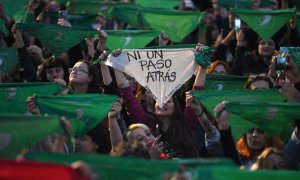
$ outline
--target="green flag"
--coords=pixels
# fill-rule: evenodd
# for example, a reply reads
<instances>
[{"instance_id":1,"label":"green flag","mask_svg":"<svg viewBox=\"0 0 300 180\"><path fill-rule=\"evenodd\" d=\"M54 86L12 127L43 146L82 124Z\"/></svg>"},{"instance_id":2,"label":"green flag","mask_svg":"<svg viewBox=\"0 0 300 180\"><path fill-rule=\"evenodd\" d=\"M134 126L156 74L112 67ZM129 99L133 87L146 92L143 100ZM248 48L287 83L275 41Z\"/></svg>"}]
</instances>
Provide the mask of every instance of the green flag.
<instances>
[{"instance_id":1,"label":"green flag","mask_svg":"<svg viewBox=\"0 0 300 180\"><path fill-rule=\"evenodd\" d=\"M92 27L92 23L94 23L96 19L97 15L95 14L91 14L73 13L68 13L68 21L71 23L72 27L77 27L90 28ZM52 24L57 24L58 18L58 12L45 12L44 15L46 18L50 18L51 25Z\"/></svg>"},{"instance_id":2,"label":"green flag","mask_svg":"<svg viewBox=\"0 0 300 180\"><path fill-rule=\"evenodd\" d=\"M62 130L59 119L58 117L48 117L34 116L12 115L5 115L1 114L0 117L0 157L11 158L15 157L21 150L32 147L35 144L39 142L52 133L58 132L62 132Z\"/></svg>"},{"instance_id":3,"label":"green flag","mask_svg":"<svg viewBox=\"0 0 300 180\"><path fill-rule=\"evenodd\" d=\"M277 89L270 89L268 90L230 90L214 91L210 90L200 91L194 91L194 95L198 98L208 111L210 113L214 116L214 110L215 106L223 101L236 101L247 102L260 101L277 102L281 102L285 99ZM249 130L249 125L246 121L242 121L241 118L238 117L233 114L234 115L230 115L229 124L232 126L236 125L234 124L239 124L241 131L233 131L233 134L235 138L239 138L240 137L248 130ZM248 129L245 132L244 129ZM239 123L242 122L244 123Z\"/></svg>"},{"instance_id":4,"label":"green flag","mask_svg":"<svg viewBox=\"0 0 300 180\"><path fill-rule=\"evenodd\" d=\"M84 38L93 36L97 34L96 30L77 27L68 27L55 25L51 25L30 23L16 23L16 28L23 30L29 33L30 35L34 36L40 40L44 45L49 50L56 55L58 55L66 51L70 48L81 42Z\"/></svg>"},{"instance_id":5,"label":"green flag","mask_svg":"<svg viewBox=\"0 0 300 180\"><path fill-rule=\"evenodd\" d=\"M132 6L133 4L134 3L118 2L105 2L93 0L82 1L76 0L74 0L70 2L68 8L71 11L69 12L80 13L84 13L95 14L102 13L107 17L111 19L111 11L116 7L121 7Z\"/></svg>"},{"instance_id":6,"label":"green flag","mask_svg":"<svg viewBox=\"0 0 300 180\"><path fill-rule=\"evenodd\" d=\"M32 94L43 95L50 95L55 94L65 89L61 87L58 84L51 82L48 83L0 83L0 113L25 113L26 111L25 100L26 102L27 97L34 95Z\"/></svg>"},{"instance_id":7,"label":"green flag","mask_svg":"<svg viewBox=\"0 0 300 180\"><path fill-rule=\"evenodd\" d=\"M233 162L227 159L197 159L163 160L146 160L134 158L117 157L113 157L101 155L86 155L78 154L74 155L70 154L61 154L39 153L30 153L26 155L26 159L37 161L44 161L58 163L72 163L80 159L89 165L92 169L98 176L99 179L160 179L164 179L164 175L170 174L172 176L174 172L177 172L179 165L183 164L192 176L193 175L195 167L200 166L218 166L222 165L227 166L234 166Z\"/></svg>"},{"instance_id":8,"label":"green flag","mask_svg":"<svg viewBox=\"0 0 300 180\"><path fill-rule=\"evenodd\" d=\"M248 180L282 180L282 179L287 180L297 180L300 178L300 174L299 171L294 171L272 170L260 170L256 171L242 170L237 168L233 168L222 166L205 167L203 166L197 169L198 174L200 178L204 176L206 180L235 180L239 179Z\"/></svg>"},{"instance_id":9,"label":"green flag","mask_svg":"<svg viewBox=\"0 0 300 180\"><path fill-rule=\"evenodd\" d=\"M173 41L174 42L180 42L199 25L203 17L204 13L200 12L188 11L182 11L162 9L158 9L142 8L140 12L141 23L143 27L147 29L148 28L166 32L169 37L169 39Z\"/></svg>"},{"instance_id":10,"label":"green flag","mask_svg":"<svg viewBox=\"0 0 300 180\"><path fill-rule=\"evenodd\" d=\"M292 59L298 68L299 70L300 68L300 47L280 47L280 53L289 53Z\"/></svg>"},{"instance_id":11,"label":"green flag","mask_svg":"<svg viewBox=\"0 0 300 180\"><path fill-rule=\"evenodd\" d=\"M208 74L207 73L205 86L206 90L239 90L244 89L245 84L247 80L247 77L230 75L224 75L212 74Z\"/></svg>"},{"instance_id":12,"label":"green flag","mask_svg":"<svg viewBox=\"0 0 300 180\"><path fill-rule=\"evenodd\" d=\"M226 103L226 109L230 114L230 123L232 130L233 134L242 134L246 132L253 127L257 127L265 131L269 136L275 135L279 135L286 130L291 130L294 122L298 117L299 119L299 114L300 104L295 103L263 102L244 102L246 101L240 102L232 101Z\"/></svg>"},{"instance_id":13,"label":"green flag","mask_svg":"<svg viewBox=\"0 0 300 180\"><path fill-rule=\"evenodd\" d=\"M3 72L10 73L14 67L18 64L18 53L17 48L0 48L0 72Z\"/></svg>"},{"instance_id":14,"label":"green flag","mask_svg":"<svg viewBox=\"0 0 300 180\"><path fill-rule=\"evenodd\" d=\"M40 109L41 114L47 113L53 115L64 116L71 120L76 119L84 122L86 125L77 130L78 135L83 135L91 129L95 127L100 121L106 117L116 99L116 96L100 94L69 94L71 95L47 96L37 96L36 101L37 104Z\"/></svg>"},{"instance_id":15,"label":"green flag","mask_svg":"<svg viewBox=\"0 0 300 180\"><path fill-rule=\"evenodd\" d=\"M30 0L0 0L0 4L1 2L4 6L6 12L9 16L14 18L16 21L20 21L25 17L26 13L26 7Z\"/></svg>"},{"instance_id":16,"label":"green flag","mask_svg":"<svg viewBox=\"0 0 300 180\"><path fill-rule=\"evenodd\" d=\"M278 30L287 23L288 23L291 18L295 15L295 9L275 10L260 10L240 9L233 9L230 11L239 17L255 31L262 39L266 41L270 39Z\"/></svg>"},{"instance_id":17,"label":"green flag","mask_svg":"<svg viewBox=\"0 0 300 180\"><path fill-rule=\"evenodd\" d=\"M252 7L253 4L251 0L218 0L219 6L222 6L226 8L227 9L233 8L246 9L252 9L253 5ZM272 5L272 2L269 0L260 0L260 5L258 6L262 7L266 7Z\"/></svg>"},{"instance_id":18,"label":"green flag","mask_svg":"<svg viewBox=\"0 0 300 180\"><path fill-rule=\"evenodd\" d=\"M177 6L180 6L181 2L180 0L162 0L164 1L158 0L137 0L135 1L137 5L139 5L143 7L160 8L173 9Z\"/></svg>"},{"instance_id":19,"label":"green flag","mask_svg":"<svg viewBox=\"0 0 300 180\"><path fill-rule=\"evenodd\" d=\"M112 9L111 13L112 17L114 17L129 24L135 28L136 29L141 29L140 26L139 17L139 13L140 11L138 7L132 6L127 6L123 7L116 7Z\"/></svg>"},{"instance_id":20,"label":"green flag","mask_svg":"<svg viewBox=\"0 0 300 180\"><path fill-rule=\"evenodd\" d=\"M122 49L136 49L143 48L148 44L154 39L160 35L160 31L148 30L107 30L108 35L107 42L107 46L110 50L114 50L119 48Z\"/></svg>"}]
</instances>

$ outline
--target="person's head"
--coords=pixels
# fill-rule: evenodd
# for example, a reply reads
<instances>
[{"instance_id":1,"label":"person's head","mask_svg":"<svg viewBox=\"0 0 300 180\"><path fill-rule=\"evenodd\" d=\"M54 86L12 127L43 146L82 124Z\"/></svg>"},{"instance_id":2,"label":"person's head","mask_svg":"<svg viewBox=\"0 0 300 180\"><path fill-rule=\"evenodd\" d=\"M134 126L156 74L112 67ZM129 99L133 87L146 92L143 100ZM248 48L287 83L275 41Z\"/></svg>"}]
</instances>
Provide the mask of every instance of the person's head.
<instances>
[{"instance_id":1,"label":"person's head","mask_svg":"<svg viewBox=\"0 0 300 180\"><path fill-rule=\"evenodd\" d=\"M276 45L274 40L272 39L267 40L269 41L262 40L264 39L259 39L258 43L257 52L258 50L258 55L265 57L269 57L273 55L274 53L274 52Z\"/></svg>"},{"instance_id":2,"label":"person's head","mask_svg":"<svg viewBox=\"0 0 300 180\"><path fill-rule=\"evenodd\" d=\"M209 68L206 69L206 74L230 74L230 69L229 65L226 62L218 60L216 61L214 61Z\"/></svg>"},{"instance_id":3,"label":"person's head","mask_svg":"<svg viewBox=\"0 0 300 180\"><path fill-rule=\"evenodd\" d=\"M108 133L104 131L108 131L100 122L99 124L89 131L83 136L76 139L76 146L75 146L77 154L78 153L88 154L93 153L100 153L105 154L109 153L111 149L111 145L109 141L109 138L106 137Z\"/></svg>"},{"instance_id":4,"label":"person's head","mask_svg":"<svg viewBox=\"0 0 300 180\"><path fill-rule=\"evenodd\" d=\"M71 68L69 70L70 75L69 76L69 83L71 87L74 87L84 85L88 85L88 89L86 93L102 93L102 91L100 88L100 83L98 70L96 66L95 65L91 65L89 61L83 60L84 61L79 61Z\"/></svg>"},{"instance_id":5,"label":"person's head","mask_svg":"<svg viewBox=\"0 0 300 180\"><path fill-rule=\"evenodd\" d=\"M283 144L283 143L280 138L276 136L268 137L266 133L262 130L258 128L254 127L249 130L238 140L236 145L237 149L242 156L250 159L253 158L254 154L259 153L260 153L266 148L270 146L273 146L278 148L282 148Z\"/></svg>"},{"instance_id":6,"label":"person's head","mask_svg":"<svg viewBox=\"0 0 300 180\"><path fill-rule=\"evenodd\" d=\"M265 75L261 76L257 75L251 75L253 76L249 76L247 81L245 85L245 89L269 89L273 88L273 83L271 79L271 78Z\"/></svg>"},{"instance_id":7,"label":"person's head","mask_svg":"<svg viewBox=\"0 0 300 180\"><path fill-rule=\"evenodd\" d=\"M155 104L155 114L158 118L163 117L170 117L174 116L175 113L177 109L175 108L180 108L179 104L175 103L175 98L171 97L163 106L164 107L160 107L157 101ZM178 105L177 107L175 106Z\"/></svg>"},{"instance_id":8,"label":"person's head","mask_svg":"<svg viewBox=\"0 0 300 180\"><path fill-rule=\"evenodd\" d=\"M146 109L148 105L151 109L153 109L154 109L155 101L151 92L139 84L138 85L136 92L136 97L137 99L141 104L145 110L149 111L149 109ZM152 106L153 108L151 108ZM151 111L152 112L154 110Z\"/></svg>"},{"instance_id":9,"label":"person's head","mask_svg":"<svg viewBox=\"0 0 300 180\"><path fill-rule=\"evenodd\" d=\"M44 80L52 82L56 79L59 79L57 78L64 79L67 83L68 81L68 69L63 59L59 58L55 58L53 55L52 57L48 58L42 66L41 79Z\"/></svg>"},{"instance_id":10,"label":"person's head","mask_svg":"<svg viewBox=\"0 0 300 180\"><path fill-rule=\"evenodd\" d=\"M145 147L149 149L151 148L153 143L154 143L155 139L155 138L151 132L148 126L144 124L137 123L135 124L130 125L126 134L127 139L130 140L135 140L139 143L143 145Z\"/></svg>"},{"instance_id":11,"label":"person's head","mask_svg":"<svg viewBox=\"0 0 300 180\"><path fill-rule=\"evenodd\" d=\"M276 148L272 147L269 147L265 149L259 156L256 163L251 167L251 170L282 170L287 169L287 161L286 163L284 152Z\"/></svg>"},{"instance_id":12,"label":"person's head","mask_svg":"<svg viewBox=\"0 0 300 180\"><path fill-rule=\"evenodd\" d=\"M206 35L205 33L206 40L206 44L209 46L213 45L219 34L219 31L216 25L214 24L212 25L207 26Z\"/></svg>"},{"instance_id":13,"label":"person's head","mask_svg":"<svg viewBox=\"0 0 300 180\"><path fill-rule=\"evenodd\" d=\"M112 156L121 157L135 158L150 159L150 156L149 149L148 149L139 142L136 140L133 139L128 141L123 141L122 143L118 144L114 151L112 152L111 153Z\"/></svg>"},{"instance_id":14,"label":"person's head","mask_svg":"<svg viewBox=\"0 0 300 180\"><path fill-rule=\"evenodd\" d=\"M46 11L49 12L58 12L60 10L60 6L58 2L56 1L50 1L46 6Z\"/></svg>"},{"instance_id":15,"label":"person's head","mask_svg":"<svg viewBox=\"0 0 300 180\"><path fill-rule=\"evenodd\" d=\"M102 28L105 28L106 22L106 18L104 14L102 13L98 13L96 17L96 22L100 24Z\"/></svg>"}]
</instances>

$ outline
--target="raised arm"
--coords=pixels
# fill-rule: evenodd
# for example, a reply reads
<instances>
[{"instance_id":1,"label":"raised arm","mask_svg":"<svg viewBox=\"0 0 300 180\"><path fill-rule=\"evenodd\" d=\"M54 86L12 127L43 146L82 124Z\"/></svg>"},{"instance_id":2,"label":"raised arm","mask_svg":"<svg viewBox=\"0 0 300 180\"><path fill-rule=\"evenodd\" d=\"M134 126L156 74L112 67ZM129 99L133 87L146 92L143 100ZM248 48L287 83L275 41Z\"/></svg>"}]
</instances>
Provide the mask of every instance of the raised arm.
<instances>
[{"instance_id":1,"label":"raised arm","mask_svg":"<svg viewBox=\"0 0 300 180\"><path fill-rule=\"evenodd\" d=\"M120 142L123 142L123 138L120 127L119 126L117 120L118 116L120 116L120 112L122 108L123 99L118 99L116 103L112 106L111 110L108 114L109 130L110 134L110 138L112 146L112 151L116 151L115 150L117 146Z\"/></svg>"}]
</instances>

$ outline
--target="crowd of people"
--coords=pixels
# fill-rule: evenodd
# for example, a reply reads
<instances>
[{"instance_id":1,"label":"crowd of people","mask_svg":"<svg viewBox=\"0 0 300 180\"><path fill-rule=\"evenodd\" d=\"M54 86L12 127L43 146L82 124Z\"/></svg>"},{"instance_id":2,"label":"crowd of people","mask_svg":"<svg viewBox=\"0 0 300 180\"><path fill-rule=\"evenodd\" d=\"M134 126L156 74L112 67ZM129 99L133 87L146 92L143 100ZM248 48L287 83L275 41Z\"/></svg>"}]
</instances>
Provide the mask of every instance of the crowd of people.
<instances>
[{"instance_id":1,"label":"crowd of people","mask_svg":"<svg viewBox=\"0 0 300 180\"><path fill-rule=\"evenodd\" d=\"M110 52L112 56L118 57L122 50L118 49L108 49L106 45L108 35L104 30L114 30L133 29L130 25L115 18L109 19L99 12L94 22L89 27L98 31L98 39L88 37L82 40L85 47L78 44L58 56L54 56L48 48L37 38L15 27L15 20L8 15L4 6L0 3L0 18L5 22L5 26L9 32L7 35L0 31L1 47L13 47L18 49L18 64L11 73L1 72L1 83L57 82L60 86L69 88L55 95L68 94L109 94L119 96L105 119L81 137L74 137L76 142L69 142L66 134L49 135L46 139L29 149L30 152L37 152L99 154L156 160L186 158L219 158L223 157L231 159L238 165L245 169L258 170L264 169L273 170L299 170L300 156L300 117L294 120L293 129L288 140L281 139L280 135L276 136L270 136L263 130L257 127L250 128L240 139L234 139L231 130L229 121L230 115L226 108L226 101L215 105L214 114L209 113L201 101L193 95L192 91L205 91L206 74L248 76L244 88L249 90L258 89L279 89L286 98L286 103L300 103L300 75L296 60L288 53L279 51L279 47L299 47L300 39L296 24L297 20L295 16L285 25L269 40L264 40L243 21L239 29L234 28L234 20L237 16L219 4L217 0L182 0L180 5L175 8L184 11L202 11L206 13L200 26L205 26L205 32L200 32L202 28L197 28L179 43L172 42L165 31L150 44L154 46L163 46L179 44L195 44L195 51L200 52L204 45L216 49L211 57L211 65L207 68L199 65L194 75L161 107L156 102L150 91L136 82L134 78L107 65L103 62ZM60 3L56 0L31 0L27 7L27 14L32 17L32 23L50 23L44 13L65 11L67 7L65 3ZM287 0L270 0L271 5L260 7L260 0L252 0L252 9L275 10L293 8L294 4ZM36 98L33 91L31 96L26 99L26 115L41 116L40 110L36 102ZM58 26L73 26L67 18L59 18L57 22ZM66 132L70 132L72 127L66 118L62 118L62 123ZM278 58L283 58L287 60L283 67L278 65ZM97 63L92 63L98 59L104 60Z\"/></svg>"}]
</instances>

